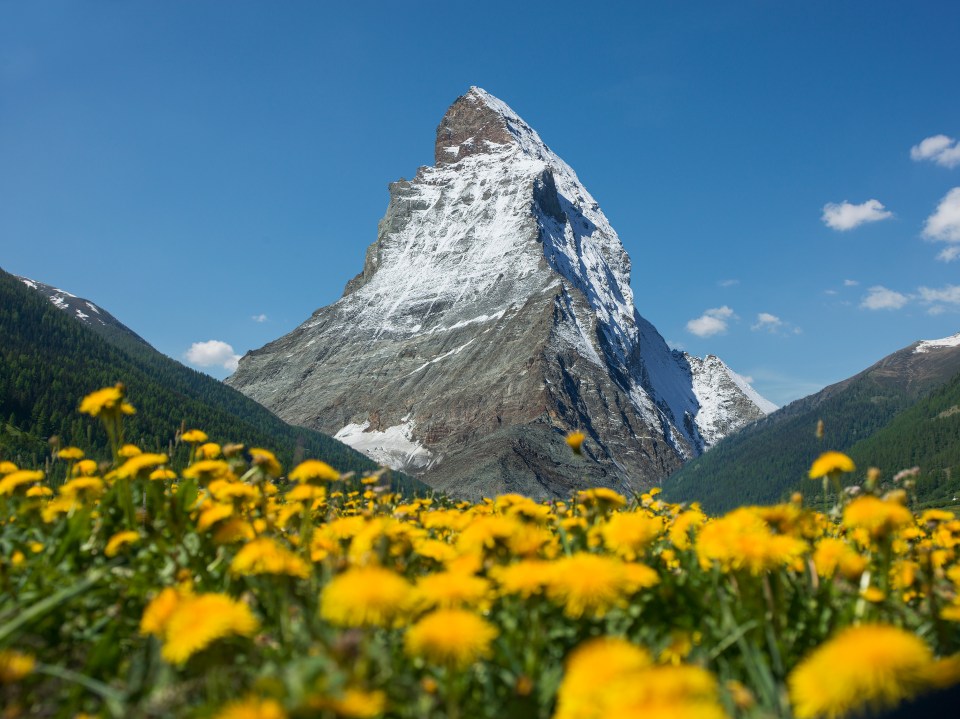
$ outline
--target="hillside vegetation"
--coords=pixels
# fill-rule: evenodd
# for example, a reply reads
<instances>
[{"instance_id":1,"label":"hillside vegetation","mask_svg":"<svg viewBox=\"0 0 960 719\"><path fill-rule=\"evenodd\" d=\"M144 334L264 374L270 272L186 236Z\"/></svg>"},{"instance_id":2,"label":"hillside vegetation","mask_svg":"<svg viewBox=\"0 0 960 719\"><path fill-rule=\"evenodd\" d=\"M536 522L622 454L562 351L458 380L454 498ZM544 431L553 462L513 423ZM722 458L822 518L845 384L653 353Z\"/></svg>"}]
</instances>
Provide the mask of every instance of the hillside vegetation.
<instances>
[{"instance_id":1,"label":"hillside vegetation","mask_svg":"<svg viewBox=\"0 0 960 719\"><path fill-rule=\"evenodd\" d=\"M288 425L260 405L217 380L166 357L133 335L108 326L99 333L56 308L43 296L0 269L0 457L37 466L50 451L46 439L55 435L67 442L83 443L95 451L106 450L105 439L76 413L76 399L92 386L107 386L122 381L129 392L138 398L138 414L129 420L126 439L150 450L167 451L179 430L200 426L218 440L274 448L284 464L309 456L321 456L342 471L371 471L377 466L365 456L321 433ZM423 484L401 476L404 486L423 489Z\"/></svg>"},{"instance_id":2,"label":"hillside vegetation","mask_svg":"<svg viewBox=\"0 0 960 719\"><path fill-rule=\"evenodd\" d=\"M721 512L740 505L774 503L799 490L809 497L818 493L818 486L807 481L808 458L828 448L848 452L864 470L869 466L877 466L889 476L903 468L919 465L923 473L918 488L924 501L944 495L943 479L957 463L956 456L960 440L957 419L948 417L934 421L932 417L953 407L957 378L960 371L960 352L952 348L931 355L915 354L911 346L893 354L858 375L791 404L718 443L702 456L688 463L664 482L664 495L674 501L698 501L709 512ZM815 433L820 419L824 424L824 437L820 440Z\"/></svg>"},{"instance_id":3,"label":"hillside vegetation","mask_svg":"<svg viewBox=\"0 0 960 719\"><path fill-rule=\"evenodd\" d=\"M213 719L596 719L600 717L695 717L699 719L802 719L859 717L960 682L960 519L943 509L912 513L906 491L882 494L874 484L853 500L833 490L834 508L823 514L794 501L771 507L740 508L720 518L661 500L656 490L629 499L608 489L583 490L563 502L538 503L514 493L473 503L434 498L405 499L371 475L354 491L328 463L309 459L287 472L267 449L247 456L196 431L183 437L190 453L148 453L117 440L135 398L109 386L87 396L80 406L97 433L112 437L107 455L86 455L78 446L61 449L55 488L44 472L0 461L0 702L7 716L191 717ZM835 488L852 460L832 451L814 460L811 470ZM566 441L577 452L585 436L574 432Z\"/></svg>"}]
</instances>

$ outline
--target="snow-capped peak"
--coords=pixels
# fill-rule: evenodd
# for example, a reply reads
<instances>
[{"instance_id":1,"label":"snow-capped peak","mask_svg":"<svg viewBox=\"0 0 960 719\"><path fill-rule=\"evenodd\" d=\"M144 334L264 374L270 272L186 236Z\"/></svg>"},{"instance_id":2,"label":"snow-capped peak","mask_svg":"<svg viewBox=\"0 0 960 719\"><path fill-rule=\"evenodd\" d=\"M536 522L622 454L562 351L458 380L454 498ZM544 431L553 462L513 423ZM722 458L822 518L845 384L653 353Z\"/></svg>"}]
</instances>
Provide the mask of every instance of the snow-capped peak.
<instances>
[{"instance_id":1,"label":"snow-capped peak","mask_svg":"<svg viewBox=\"0 0 960 719\"><path fill-rule=\"evenodd\" d=\"M477 86L471 86L467 93L459 98L449 109L438 127L435 157L437 165L454 163L470 155L481 153L495 153L511 146L517 147L528 157L542 161L575 178L577 173L549 148L536 131L503 101Z\"/></svg>"},{"instance_id":2,"label":"snow-capped peak","mask_svg":"<svg viewBox=\"0 0 960 719\"><path fill-rule=\"evenodd\" d=\"M926 353L933 349L960 346L960 332L949 337L932 340L924 340L920 341L914 351L914 353Z\"/></svg>"},{"instance_id":3,"label":"snow-capped peak","mask_svg":"<svg viewBox=\"0 0 960 719\"><path fill-rule=\"evenodd\" d=\"M362 269L335 304L318 310L295 331L244 357L229 382L292 422L330 432L373 456L450 487L473 480L480 467L515 490L515 470L528 478L519 480L535 494L565 493L579 479L580 469L545 460L564 450L563 432L588 427L602 471L594 478L621 487L638 486L663 476L745 422L763 415L746 383L717 362L708 363L709 378L672 353L655 328L636 311L630 284L631 263L615 230L575 173L512 108L481 88L472 87L448 108L436 131L435 166L419 168L414 178L390 184L390 202Z\"/></svg>"}]
</instances>

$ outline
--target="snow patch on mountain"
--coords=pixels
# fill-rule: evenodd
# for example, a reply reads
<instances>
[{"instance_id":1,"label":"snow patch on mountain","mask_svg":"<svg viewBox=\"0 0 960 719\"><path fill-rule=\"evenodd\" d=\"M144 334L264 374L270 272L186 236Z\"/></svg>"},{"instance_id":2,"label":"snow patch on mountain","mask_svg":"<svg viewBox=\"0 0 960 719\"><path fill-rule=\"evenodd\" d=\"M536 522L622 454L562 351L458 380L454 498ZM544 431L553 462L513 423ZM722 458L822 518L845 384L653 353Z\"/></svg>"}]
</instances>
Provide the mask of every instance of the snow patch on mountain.
<instances>
[{"instance_id":1,"label":"snow patch on mountain","mask_svg":"<svg viewBox=\"0 0 960 719\"><path fill-rule=\"evenodd\" d=\"M410 419L400 424L389 427L382 431L370 429L369 420L360 424L352 423L341 428L333 437L338 440L365 454L372 459L395 470L410 471L424 470L431 462L433 454L413 438L415 422Z\"/></svg>"},{"instance_id":2,"label":"snow patch on mountain","mask_svg":"<svg viewBox=\"0 0 960 719\"><path fill-rule=\"evenodd\" d=\"M960 332L949 337L933 340L921 340L914 350L914 353L925 353L937 348L954 347L960 346Z\"/></svg>"}]
</instances>

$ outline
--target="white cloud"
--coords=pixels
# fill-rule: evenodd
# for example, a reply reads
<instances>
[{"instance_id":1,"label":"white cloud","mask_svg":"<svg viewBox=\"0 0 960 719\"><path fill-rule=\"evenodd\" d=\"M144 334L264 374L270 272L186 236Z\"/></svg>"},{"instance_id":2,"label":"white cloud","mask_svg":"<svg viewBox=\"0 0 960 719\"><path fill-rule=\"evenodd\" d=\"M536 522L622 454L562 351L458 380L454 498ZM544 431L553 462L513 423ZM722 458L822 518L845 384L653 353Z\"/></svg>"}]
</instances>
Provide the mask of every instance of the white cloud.
<instances>
[{"instance_id":1,"label":"white cloud","mask_svg":"<svg viewBox=\"0 0 960 719\"><path fill-rule=\"evenodd\" d=\"M212 340L204 342L195 342L184 355L185 359L192 364L203 367L211 367L218 366L231 371L236 371L240 357L229 343L218 340Z\"/></svg>"},{"instance_id":2,"label":"white cloud","mask_svg":"<svg viewBox=\"0 0 960 719\"><path fill-rule=\"evenodd\" d=\"M780 328L784 325L783 321L778 317L769 313L764 312L757 315L757 322L750 328L755 331L762 330L773 332Z\"/></svg>"},{"instance_id":3,"label":"white cloud","mask_svg":"<svg viewBox=\"0 0 960 719\"><path fill-rule=\"evenodd\" d=\"M927 218L923 232L924 236L931 240L952 243L960 243L960 187L955 187L949 191L939 204L935 212ZM948 248L937 257L945 262L957 258L958 254L952 248Z\"/></svg>"},{"instance_id":4,"label":"white cloud","mask_svg":"<svg viewBox=\"0 0 960 719\"><path fill-rule=\"evenodd\" d=\"M911 148L911 158L915 161L929 160L945 167L952 168L960 164L960 144L953 138L941 134L926 138L917 145Z\"/></svg>"},{"instance_id":5,"label":"white cloud","mask_svg":"<svg viewBox=\"0 0 960 719\"><path fill-rule=\"evenodd\" d=\"M860 284L858 281L850 279L845 279L843 285L846 287L852 287L857 286Z\"/></svg>"},{"instance_id":6,"label":"white cloud","mask_svg":"<svg viewBox=\"0 0 960 719\"><path fill-rule=\"evenodd\" d=\"M261 313L261 314L254 315L250 318L255 322L262 323L266 322L268 318L266 314Z\"/></svg>"},{"instance_id":7,"label":"white cloud","mask_svg":"<svg viewBox=\"0 0 960 719\"><path fill-rule=\"evenodd\" d=\"M875 286L868 289L868 293L863 299L860 306L863 308L872 310L889 309L899 309L908 303L909 299L906 295L889 289L882 286Z\"/></svg>"},{"instance_id":8,"label":"white cloud","mask_svg":"<svg viewBox=\"0 0 960 719\"><path fill-rule=\"evenodd\" d=\"M893 216L892 212L886 210L884 205L875 199L871 199L859 205L855 205L845 201L841 203L828 203L823 207L822 221L828 226L835 230L846 231L866 223L887 219Z\"/></svg>"},{"instance_id":9,"label":"white cloud","mask_svg":"<svg viewBox=\"0 0 960 719\"><path fill-rule=\"evenodd\" d=\"M960 304L960 286L956 285L947 285L940 289L924 287L919 287L918 292L922 301L930 303Z\"/></svg>"},{"instance_id":10,"label":"white cloud","mask_svg":"<svg viewBox=\"0 0 960 719\"><path fill-rule=\"evenodd\" d=\"M943 249L937 256L937 260L944 262L950 262L960 258L960 245L952 245Z\"/></svg>"},{"instance_id":11,"label":"white cloud","mask_svg":"<svg viewBox=\"0 0 960 719\"><path fill-rule=\"evenodd\" d=\"M718 282L718 285L725 288L737 285L740 283L740 279L726 279Z\"/></svg>"},{"instance_id":12,"label":"white cloud","mask_svg":"<svg viewBox=\"0 0 960 719\"><path fill-rule=\"evenodd\" d=\"M706 337L726 332L728 325L728 320L735 317L733 310L727 306L723 306L719 308L708 309L705 313L698 318L688 321L686 327L689 332L700 337Z\"/></svg>"}]
</instances>

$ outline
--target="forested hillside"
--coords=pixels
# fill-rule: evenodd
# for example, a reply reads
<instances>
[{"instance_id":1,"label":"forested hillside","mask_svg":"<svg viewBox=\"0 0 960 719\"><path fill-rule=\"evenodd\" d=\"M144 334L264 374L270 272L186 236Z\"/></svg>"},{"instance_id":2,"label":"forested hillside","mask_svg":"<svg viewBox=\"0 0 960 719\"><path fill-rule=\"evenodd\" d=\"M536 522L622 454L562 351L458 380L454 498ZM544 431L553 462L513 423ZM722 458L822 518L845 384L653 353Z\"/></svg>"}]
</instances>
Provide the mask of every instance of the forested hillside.
<instances>
[{"instance_id":1,"label":"forested hillside","mask_svg":"<svg viewBox=\"0 0 960 719\"><path fill-rule=\"evenodd\" d=\"M125 334L113 331L100 334L56 308L43 296L0 269L0 433L0 457L29 464L40 464L49 450L46 440L53 435L106 452L106 440L96 423L76 412L79 400L90 391L122 381L139 413L129 420L127 439L146 449L166 451L179 428L202 428L213 440L273 448L286 466L300 457L319 457L342 471L369 471L377 466L360 453L318 432L288 425L255 402L213 378L186 367Z\"/></svg>"},{"instance_id":2,"label":"forested hillside","mask_svg":"<svg viewBox=\"0 0 960 719\"><path fill-rule=\"evenodd\" d=\"M850 448L849 453L859 467L875 466L883 469L886 478L901 469L917 466L921 470L915 487L920 504L927 506L944 506L954 504L960 495L960 375L944 386L934 391L900 414L881 430Z\"/></svg>"},{"instance_id":3,"label":"forested hillside","mask_svg":"<svg viewBox=\"0 0 960 719\"><path fill-rule=\"evenodd\" d=\"M827 448L850 453L863 467L878 466L888 474L918 464L921 457L934 469L950 442L960 443L960 435L948 435L952 422L939 425L935 440L929 437L913 447L904 433L908 430L911 437L920 435L912 429L923 412L918 401L946 387L960 372L960 351L956 348L942 348L926 354L916 353L913 345L887 357L860 374L793 403L718 443L708 452L684 466L664 483L664 495L673 501L699 501L709 512L721 512L740 505L772 503L798 490L815 497L821 488L805 478L812 459ZM822 440L815 435L818 421L824 421L825 433ZM935 441L945 443L935 450L920 449ZM890 424L904 412L902 423ZM916 405L917 414L905 412ZM866 442L876 436L877 442Z\"/></svg>"}]
</instances>

